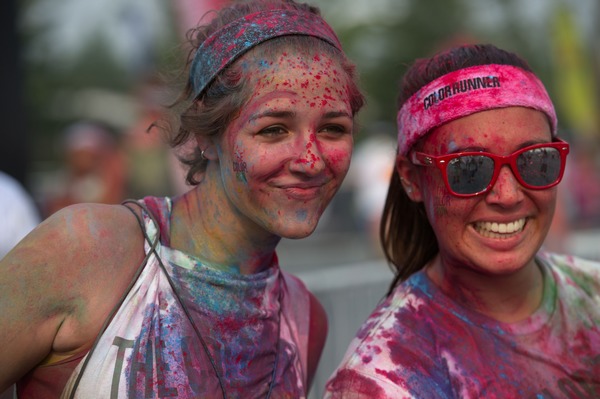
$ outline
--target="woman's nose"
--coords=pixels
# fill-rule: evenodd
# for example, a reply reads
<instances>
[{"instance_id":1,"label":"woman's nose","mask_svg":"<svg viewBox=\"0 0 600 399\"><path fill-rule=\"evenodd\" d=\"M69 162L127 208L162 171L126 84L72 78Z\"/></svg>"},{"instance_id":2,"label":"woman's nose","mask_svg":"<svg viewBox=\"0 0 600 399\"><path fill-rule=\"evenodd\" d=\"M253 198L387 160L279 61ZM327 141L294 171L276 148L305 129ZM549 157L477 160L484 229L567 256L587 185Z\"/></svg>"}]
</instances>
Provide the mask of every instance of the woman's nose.
<instances>
[{"instance_id":1,"label":"woman's nose","mask_svg":"<svg viewBox=\"0 0 600 399\"><path fill-rule=\"evenodd\" d=\"M486 197L488 201L496 203L505 206L510 206L520 202L523 198L523 189L519 182L508 165L504 165L500 170L497 180Z\"/></svg>"},{"instance_id":2,"label":"woman's nose","mask_svg":"<svg viewBox=\"0 0 600 399\"><path fill-rule=\"evenodd\" d=\"M290 170L295 172L313 175L321 173L325 169L325 164L322 153L320 149L320 144L314 133L307 135L298 141L298 142L295 146L295 151L297 151L297 156L293 157L290 163Z\"/></svg>"}]
</instances>

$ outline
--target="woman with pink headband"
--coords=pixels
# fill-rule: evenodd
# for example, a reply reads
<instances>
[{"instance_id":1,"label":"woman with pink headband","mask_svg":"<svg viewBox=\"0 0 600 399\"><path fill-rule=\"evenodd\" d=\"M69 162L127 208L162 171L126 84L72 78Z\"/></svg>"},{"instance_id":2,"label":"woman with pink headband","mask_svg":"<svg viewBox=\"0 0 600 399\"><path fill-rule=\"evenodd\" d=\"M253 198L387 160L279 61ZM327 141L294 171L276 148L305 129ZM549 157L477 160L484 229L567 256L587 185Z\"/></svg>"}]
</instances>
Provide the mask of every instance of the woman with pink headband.
<instances>
[{"instance_id":1,"label":"woman with pink headband","mask_svg":"<svg viewBox=\"0 0 600 399\"><path fill-rule=\"evenodd\" d=\"M382 218L381 238L386 257L396 274L388 294L358 331L340 366L328 382L325 398L475 398L600 398L600 264L575 257L546 253L541 248L552 221L559 184L570 147L557 136L557 122L554 107L543 85L521 57L490 45L457 46L428 59L418 59L403 77L399 99L397 160Z\"/></svg>"},{"instance_id":2,"label":"woman with pink headband","mask_svg":"<svg viewBox=\"0 0 600 399\"><path fill-rule=\"evenodd\" d=\"M0 392L16 382L19 399L74 398L306 398L326 338L327 323L323 308L300 280L280 269L275 249L281 238L304 238L313 232L321 215L340 186L349 166L353 145L354 119L364 101L355 81L354 67L347 59L335 34L314 7L289 0L240 1L220 11L210 22L192 32L193 49L188 63L189 79L178 105L182 111L176 124L160 123L173 147L182 147L181 160L190 168L186 178L192 189L177 198L148 197L118 205L80 204L63 209L47 219L0 262Z\"/></svg>"}]
</instances>

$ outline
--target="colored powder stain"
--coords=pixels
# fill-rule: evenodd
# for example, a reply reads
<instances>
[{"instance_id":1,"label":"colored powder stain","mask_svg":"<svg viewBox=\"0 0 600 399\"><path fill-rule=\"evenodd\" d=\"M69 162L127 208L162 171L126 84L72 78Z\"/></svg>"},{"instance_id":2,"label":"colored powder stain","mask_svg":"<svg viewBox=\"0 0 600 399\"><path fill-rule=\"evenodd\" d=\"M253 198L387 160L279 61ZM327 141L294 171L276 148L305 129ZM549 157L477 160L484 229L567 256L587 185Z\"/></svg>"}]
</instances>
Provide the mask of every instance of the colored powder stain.
<instances>
[{"instance_id":1,"label":"colored powder stain","mask_svg":"<svg viewBox=\"0 0 600 399\"><path fill-rule=\"evenodd\" d=\"M339 370L327 388L333 392L348 390L360 394L368 395L368 397L375 399L385 397L383 389L379 387L377 383L371 379L362 375L354 370Z\"/></svg>"},{"instance_id":2,"label":"colored powder stain","mask_svg":"<svg viewBox=\"0 0 600 399\"><path fill-rule=\"evenodd\" d=\"M242 172L238 172L237 174L236 172L236 179L241 182L247 184L247 181L246 174Z\"/></svg>"},{"instance_id":3,"label":"colored powder stain","mask_svg":"<svg viewBox=\"0 0 600 399\"><path fill-rule=\"evenodd\" d=\"M419 278L411 279L409 284L413 287L419 290L424 293L427 297L432 298L434 297L429 289L429 285L426 278L423 276L419 276ZM396 317L400 320L402 316L400 311L396 313ZM412 310L415 307L411 307Z\"/></svg>"},{"instance_id":4,"label":"colored powder stain","mask_svg":"<svg viewBox=\"0 0 600 399\"><path fill-rule=\"evenodd\" d=\"M371 362L372 360L372 356L363 356L362 358L362 362L365 364L367 364Z\"/></svg>"},{"instance_id":5,"label":"colored powder stain","mask_svg":"<svg viewBox=\"0 0 600 399\"><path fill-rule=\"evenodd\" d=\"M385 370L378 369L374 369L376 373L385 377L389 380L393 382L398 385L401 382L399 378L394 372Z\"/></svg>"},{"instance_id":6,"label":"colored powder stain","mask_svg":"<svg viewBox=\"0 0 600 399\"><path fill-rule=\"evenodd\" d=\"M470 320L467 316L453 311L452 314L453 314L467 324L474 326L478 326Z\"/></svg>"},{"instance_id":7,"label":"colored powder stain","mask_svg":"<svg viewBox=\"0 0 600 399\"><path fill-rule=\"evenodd\" d=\"M311 108L313 108L317 105L316 104L315 102L311 102L310 105Z\"/></svg>"},{"instance_id":8,"label":"colored powder stain","mask_svg":"<svg viewBox=\"0 0 600 399\"><path fill-rule=\"evenodd\" d=\"M344 162L348 159L350 154L347 152L336 152L329 157L330 161L330 164L335 165L339 164L340 162Z\"/></svg>"},{"instance_id":9,"label":"colored powder stain","mask_svg":"<svg viewBox=\"0 0 600 399\"><path fill-rule=\"evenodd\" d=\"M301 221L305 221L307 218L307 211L305 210L300 210L296 212L296 216L297 220Z\"/></svg>"}]
</instances>

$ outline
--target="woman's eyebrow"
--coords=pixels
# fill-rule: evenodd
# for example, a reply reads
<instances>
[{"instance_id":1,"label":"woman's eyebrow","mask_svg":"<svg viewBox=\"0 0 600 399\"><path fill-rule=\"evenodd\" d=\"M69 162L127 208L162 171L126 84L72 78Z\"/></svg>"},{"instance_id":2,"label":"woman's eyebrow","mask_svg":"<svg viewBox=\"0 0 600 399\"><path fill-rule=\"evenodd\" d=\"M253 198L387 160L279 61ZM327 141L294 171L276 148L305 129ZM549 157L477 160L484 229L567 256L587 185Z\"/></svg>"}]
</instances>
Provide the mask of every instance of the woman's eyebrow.
<instances>
[{"instance_id":1,"label":"woman's eyebrow","mask_svg":"<svg viewBox=\"0 0 600 399\"><path fill-rule=\"evenodd\" d=\"M352 117L348 112L344 111L331 111L324 114L325 119L326 118L330 118L345 117L352 118Z\"/></svg>"},{"instance_id":2,"label":"woman's eyebrow","mask_svg":"<svg viewBox=\"0 0 600 399\"><path fill-rule=\"evenodd\" d=\"M296 113L296 112L289 110L273 111L275 110L270 110L262 112L252 115L249 119L249 121L254 121L263 118L267 117L280 118L291 118L295 117Z\"/></svg>"}]
</instances>

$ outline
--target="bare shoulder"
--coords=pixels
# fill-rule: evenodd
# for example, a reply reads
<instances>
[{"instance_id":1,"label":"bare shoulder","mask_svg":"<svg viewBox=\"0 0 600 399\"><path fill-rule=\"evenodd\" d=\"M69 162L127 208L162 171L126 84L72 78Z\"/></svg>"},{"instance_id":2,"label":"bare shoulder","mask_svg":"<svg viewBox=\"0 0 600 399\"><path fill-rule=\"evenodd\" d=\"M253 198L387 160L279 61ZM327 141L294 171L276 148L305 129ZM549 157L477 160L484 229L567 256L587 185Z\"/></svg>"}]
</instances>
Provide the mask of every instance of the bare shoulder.
<instances>
[{"instance_id":1,"label":"bare shoulder","mask_svg":"<svg viewBox=\"0 0 600 399\"><path fill-rule=\"evenodd\" d=\"M124 264L115 260L127 260L133 252L139 253L143 240L140 228L131 212L122 205L78 204L63 209L42 222L31 234L16 247L12 256L24 260L22 266L47 270L72 280L71 283L84 283L90 277L121 270Z\"/></svg>"},{"instance_id":2,"label":"bare shoulder","mask_svg":"<svg viewBox=\"0 0 600 399\"><path fill-rule=\"evenodd\" d=\"M143 237L136 219L128 209L120 205L81 204L65 208L45 220L0 261L0 340L4 343L0 352L0 363L8 366L0 375L0 389L4 382L12 382L37 364L50 353L67 353L88 347L98 332L102 323L132 278L143 257Z\"/></svg>"}]
</instances>

